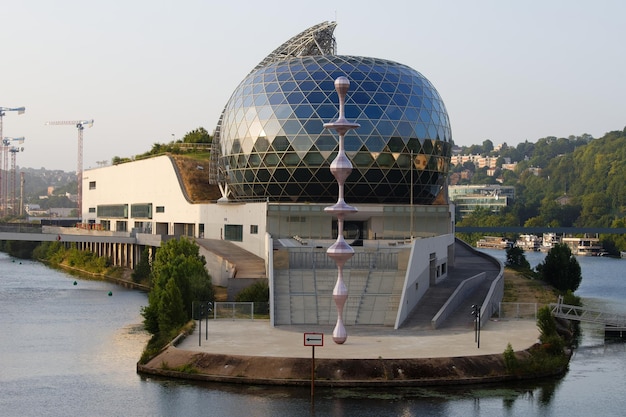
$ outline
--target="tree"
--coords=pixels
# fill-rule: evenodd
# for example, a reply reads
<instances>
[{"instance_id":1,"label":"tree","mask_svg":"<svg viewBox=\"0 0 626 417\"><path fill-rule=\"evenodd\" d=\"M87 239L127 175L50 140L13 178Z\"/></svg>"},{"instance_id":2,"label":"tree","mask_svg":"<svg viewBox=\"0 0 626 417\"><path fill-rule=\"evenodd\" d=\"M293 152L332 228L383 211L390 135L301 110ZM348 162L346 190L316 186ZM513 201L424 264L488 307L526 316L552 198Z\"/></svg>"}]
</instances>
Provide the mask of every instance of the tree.
<instances>
[{"instance_id":1,"label":"tree","mask_svg":"<svg viewBox=\"0 0 626 417\"><path fill-rule=\"evenodd\" d=\"M149 251L147 247L142 251L139 261L132 272L131 277L133 281L138 283L145 280L149 279L151 273L151 269L149 255Z\"/></svg>"},{"instance_id":2,"label":"tree","mask_svg":"<svg viewBox=\"0 0 626 417\"><path fill-rule=\"evenodd\" d=\"M269 314L269 288L267 280L260 280L245 288L237 294L235 300L238 302L254 302L254 312L260 314Z\"/></svg>"},{"instance_id":3,"label":"tree","mask_svg":"<svg viewBox=\"0 0 626 417\"><path fill-rule=\"evenodd\" d=\"M204 127L200 127L187 133L183 138L183 143L211 143L212 139Z\"/></svg>"},{"instance_id":4,"label":"tree","mask_svg":"<svg viewBox=\"0 0 626 417\"><path fill-rule=\"evenodd\" d=\"M154 334L161 332L163 328L176 324L180 325L192 318L192 301L214 301L214 292L210 277L205 267L206 261L204 257L200 255L198 245L185 238L169 240L157 250L152 267L152 288L149 294L149 305L143 308L142 313L146 330ZM179 303L183 312L181 317L178 313L178 307Z\"/></svg>"},{"instance_id":5,"label":"tree","mask_svg":"<svg viewBox=\"0 0 626 417\"><path fill-rule=\"evenodd\" d=\"M176 283L174 278L170 278L167 283L159 301L158 318L159 332L163 335L168 335L175 331L184 324L189 320L185 313L183 302L182 295Z\"/></svg>"},{"instance_id":6,"label":"tree","mask_svg":"<svg viewBox=\"0 0 626 417\"><path fill-rule=\"evenodd\" d=\"M490 153L494 150L494 146L492 141L488 139L486 140L484 140L482 144L483 152L486 155Z\"/></svg>"},{"instance_id":7,"label":"tree","mask_svg":"<svg viewBox=\"0 0 626 417\"><path fill-rule=\"evenodd\" d=\"M568 246L563 244L556 244L551 248L543 262L539 264L536 268L542 279L560 291L565 292L569 290L573 292L577 290L582 280L581 268L579 264Z\"/></svg>"},{"instance_id":8,"label":"tree","mask_svg":"<svg viewBox=\"0 0 626 417\"><path fill-rule=\"evenodd\" d=\"M260 280L249 286L245 288L237 294L235 300L238 302L262 302L267 303L269 300L269 288L267 280Z\"/></svg>"},{"instance_id":9,"label":"tree","mask_svg":"<svg viewBox=\"0 0 626 417\"><path fill-rule=\"evenodd\" d=\"M506 250L506 266L516 269L530 269L530 265L524 254L524 250L517 246L512 246Z\"/></svg>"}]
</instances>

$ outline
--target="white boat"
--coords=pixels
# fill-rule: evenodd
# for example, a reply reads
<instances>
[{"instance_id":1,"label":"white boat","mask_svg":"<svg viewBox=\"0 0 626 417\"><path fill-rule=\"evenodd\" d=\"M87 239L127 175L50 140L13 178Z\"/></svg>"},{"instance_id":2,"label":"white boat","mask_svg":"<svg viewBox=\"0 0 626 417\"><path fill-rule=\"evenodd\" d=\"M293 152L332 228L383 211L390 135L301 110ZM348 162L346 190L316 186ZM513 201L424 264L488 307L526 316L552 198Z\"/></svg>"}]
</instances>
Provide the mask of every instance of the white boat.
<instances>
[{"instance_id":1,"label":"white boat","mask_svg":"<svg viewBox=\"0 0 626 417\"><path fill-rule=\"evenodd\" d=\"M599 241L599 238L590 238L586 237L582 238L570 237L565 237L562 239L562 243L567 245L571 250L573 255L580 256L604 256L608 254L603 248Z\"/></svg>"},{"instance_id":2,"label":"white boat","mask_svg":"<svg viewBox=\"0 0 626 417\"><path fill-rule=\"evenodd\" d=\"M486 236L476 242L476 248L501 249L507 249L513 247L513 242L505 238L501 237Z\"/></svg>"},{"instance_id":3,"label":"white boat","mask_svg":"<svg viewBox=\"0 0 626 417\"><path fill-rule=\"evenodd\" d=\"M516 241L516 246L526 251L539 251L542 244L542 240L538 236L529 234L522 234Z\"/></svg>"},{"instance_id":4,"label":"white boat","mask_svg":"<svg viewBox=\"0 0 626 417\"><path fill-rule=\"evenodd\" d=\"M561 238L555 233L544 233L542 238L542 242L540 247L540 251L543 252L549 252L550 249L556 244L561 243Z\"/></svg>"}]
</instances>

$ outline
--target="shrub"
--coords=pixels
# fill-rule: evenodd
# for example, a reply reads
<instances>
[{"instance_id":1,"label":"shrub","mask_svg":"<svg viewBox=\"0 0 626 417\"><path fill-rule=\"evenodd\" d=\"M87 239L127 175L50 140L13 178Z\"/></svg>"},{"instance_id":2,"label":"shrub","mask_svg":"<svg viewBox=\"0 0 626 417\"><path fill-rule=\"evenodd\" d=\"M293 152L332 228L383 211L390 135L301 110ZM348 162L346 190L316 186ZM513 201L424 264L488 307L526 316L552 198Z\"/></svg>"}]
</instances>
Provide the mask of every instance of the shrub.
<instances>
[{"instance_id":1,"label":"shrub","mask_svg":"<svg viewBox=\"0 0 626 417\"><path fill-rule=\"evenodd\" d=\"M503 355L504 355L505 366L508 373L513 373L517 370L519 365L517 358L513 349L510 343L508 343Z\"/></svg>"},{"instance_id":2,"label":"shrub","mask_svg":"<svg viewBox=\"0 0 626 417\"><path fill-rule=\"evenodd\" d=\"M553 286L558 290L564 292L569 290L574 292L578 288L582 279L581 269L579 264L575 257L573 256L569 247L563 244L557 244L550 249L543 262L537 265L536 269L540 275L542 280Z\"/></svg>"},{"instance_id":3,"label":"shrub","mask_svg":"<svg viewBox=\"0 0 626 417\"><path fill-rule=\"evenodd\" d=\"M548 306L544 306L538 310L537 315L537 325L540 331L540 339L542 343L546 343L548 339L554 336L558 336L556 322Z\"/></svg>"}]
</instances>

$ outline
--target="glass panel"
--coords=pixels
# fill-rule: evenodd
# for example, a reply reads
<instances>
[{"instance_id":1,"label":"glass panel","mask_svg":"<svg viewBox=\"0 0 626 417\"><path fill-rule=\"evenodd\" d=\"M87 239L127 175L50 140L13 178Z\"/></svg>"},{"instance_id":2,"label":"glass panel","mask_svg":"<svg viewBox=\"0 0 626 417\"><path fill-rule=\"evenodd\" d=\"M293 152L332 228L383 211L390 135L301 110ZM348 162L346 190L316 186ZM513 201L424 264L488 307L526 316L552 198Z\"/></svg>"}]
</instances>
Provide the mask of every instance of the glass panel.
<instances>
[{"instance_id":1,"label":"glass panel","mask_svg":"<svg viewBox=\"0 0 626 417\"><path fill-rule=\"evenodd\" d=\"M380 167L390 167L394 164L395 160L391 154L387 153L381 153L376 159L376 161Z\"/></svg>"},{"instance_id":2,"label":"glass panel","mask_svg":"<svg viewBox=\"0 0 626 417\"><path fill-rule=\"evenodd\" d=\"M391 152L402 152L404 149L404 143L401 138L397 137L391 137L388 142L388 146Z\"/></svg>"},{"instance_id":3,"label":"glass panel","mask_svg":"<svg viewBox=\"0 0 626 417\"><path fill-rule=\"evenodd\" d=\"M277 155L273 153L268 153L264 158L264 163L266 167L274 167L278 165L279 163L279 159Z\"/></svg>"},{"instance_id":4,"label":"glass panel","mask_svg":"<svg viewBox=\"0 0 626 417\"><path fill-rule=\"evenodd\" d=\"M249 166L256 167L257 167L260 165L261 159L259 155L255 153L254 153L250 155L248 161Z\"/></svg>"},{"instance_id":5,"label":"glass panel","mask_svg":"<svg viewBox=\"0 0 626 417\"><path fill-rule=\"evenodd\" d=\"M302 128L302 126L299 120L293 120L293 119L285 122L282 127L283 127L284 132L288 135L295 135L299 133Z\"/></svg>"},{"instance_id":6,"label":"glass panel","mask_svg":"<svg viewBox=\"0 0 626 417\"><path fill-rule=\"evenodd\" d=\"M332 121L337 119L338 115L338 107L337 107L333 105L321 105L316 108L316 111L319 117L323 120Z\"/></svg>"},{"instance_id":7,"label":"glass panel","mask_svg":"<svg viewBox=\"0 0 626 417\"><path fill-rule=\"evenodd\" d=\"M286 151L289 147L289 140L284 136L276 136L272 142L271 147L276 151Z\"/></svg>"},{"instance_id":8,"label":"glass panel","mask_svg":"<svg viewBox=\"0 0 626 417\"><path fill-rule=\"evenodd\" d=\"M297 117L301 119L307 119L313 115L314 113L313 107L307 104L302 104L296 107L294 112L296 116Z\"/></svg>"},{"instance_id":9,"label":"glass panel","mask_svg":"<svg viewBox=\"0 0 626 417\"><path fill-rule=\"evenodd\" d=\"M266 169L259 169L256 175L258 181L262 182L266 182L270 180L270 174L268 170Z\"/></svg>"},{"instance_id":10,"label":"glass panel","mask_svg":"<svg viewBox=\"0 0 626 417\"><path fill-rule=\"evenodd\" d=\"M300 163L300 157L295 153L287 152L283 157L283 163L284 165L289 167L290 166L295 167L293 166L298 166L298 163Z\"/></svg>"},{"instance_id":11,"label":"glass panel","mask_svg":"<svg viewBox=\"0 0 626 417\"><path fill-rule=\"evenodd\" d=\"M364 112L366 115L370 120L379 119L382 115L383 114L382 110L379 106L375 105L367 105L364 110Z\"/></svg>"},{"instance_id":12,"label":"glass panel","mask_svg":"<svg viewBox=\"0 0 626 417\"><path fill-rule=\"evenodd\" d=\"M326 96L324 93L320 92L312 92L306 96L309 103L314 104L318 104L322 103L326 101Z\"/></svg>"},{"instance_id":13,"label":"glass panel","mask_svg":"<svg viewBox=\"0 0 626 417\"><path fill-rule=\"evenodd\" d=\"M338 145L338 140L336 139L331 135L320 135L318 139L315 142L316 147L321 151L331 151L335 149Z\"/></svg>"},{"instance_id":14,"label":"glass panel","mask_svg":"<svg viewBox=\"0 0 626 417\"><path fill-rule=\"evenodd\" d=\"M279 183L285 183L289 181L290 177L289 172L285 169L276 169L273 176L274 180L278 182Z\"/></svg>"},{"instance_id":15,"label":"glass panel","mask_svg":"<svg viewBox=\"0 0 626 417\"><path fill-rule=\"evenodd\" d=\"M352 162L356 165L360 166L361 167L366 167L373 163L373 159L370 153L368 152L359 152L352 158Z\"/></svg>"},{"instance_id":16,"label":"glass panel","mask_svg":"<svg viewBox=\"0 0 626 417\"><path fill-rule=\"evenodd\" d=\"M386 121L382 121L377 124L377 129L382 136L384 136L388 137L392 135L393 135L394 128L391 122Z\"/></svg>"},{"instance_id":17,"label":"glass panel","mask_svg":"<svg viewBox=\"0 0 626 417\"><path fill-rule=\"evenodd\" d=\"M265 152L269 147L269 142L267 138L263 137L259 137L255 142L255 144L253 150L257 152Z\"/></svg>"},{"instance_id":18,"label":"glass panel","mask_svg":"<svg viewBox=\"0 0 626 417\"><path fill-rule=\"evenodd\" d=\"M379 136L373 136L375 135L368 137L365 144L367 148L370 152L381 152L383 149L385 145L381 137Z\"/></svg>"},{"instance_id":19,"label":"glass panel","mask_svg":"<svg viewBox=\"0 0 626 417\"><path fill-rule=\"evenodd\" d=\"M299 134L292 139L292 146L294 150L299 151L308 151L312 146L312 140L310 136L305 134Z\"/></svg>"},{"instance_id":20,"label":"glass panel","mask_svg":"<svg viewBox=\"0 0 626 417\"><path fill-rule=\"evenodd\" d=\"M308 152L304 157L303 159L306 164L310 166L320 166L324 161L324 159L319 152Z\"/></svg>"},{"instance_id":21,"label":"glass panel","mask_svg":"<svg viewBox=\"0 0 626 417\"><path fill-rule=\"evenodd\" d=\"M274 111L277 119L282 120L288 119L288 118L292 117L292 107L289 105L282 105L275 107Z\"/></svg>"},{"instance_id":22,"label":"glass panel","mask_svg":"<svg viewBox=\"0 0 626 417\"><path fill-rule=\"evenodd\" d=\"M287 95L287 102L292 105L299 104L303 101L304 101L305 97L301 92L293 92Z\"/></svg>"}]
</instances>

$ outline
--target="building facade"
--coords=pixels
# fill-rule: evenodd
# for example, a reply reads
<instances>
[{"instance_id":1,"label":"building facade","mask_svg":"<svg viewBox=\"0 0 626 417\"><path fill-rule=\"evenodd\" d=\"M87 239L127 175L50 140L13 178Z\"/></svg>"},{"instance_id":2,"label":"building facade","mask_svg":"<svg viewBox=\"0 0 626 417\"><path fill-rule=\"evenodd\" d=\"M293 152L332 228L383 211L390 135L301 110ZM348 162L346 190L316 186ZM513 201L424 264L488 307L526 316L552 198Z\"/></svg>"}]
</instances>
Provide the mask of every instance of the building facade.
<instances>
[{"instance_id":1,"label":"building facade","mask_svg":"<svg viewBox=\"0 0 626 417\"><path fill-rule=\"evenodd\" d=\"M326 324L333 298L320 289L337 274L319 253L337 238L337 221L323 209L337 200L337 185L329 167L338 150L338 139L322 125L338 118L337 95L332 84L337 76L347 76L351 83L346 105L346 117L362 126L346 136L346 152L355 167L346 182L346 202L359 208L344 223L344 238L355 247L353 292L345 313L354 316L353 323L394 325L398 328L430 286L445 278L454 258L454 216L445 194L452 139L448 116L440 95L425 77L405 65L382 59L335 55L334 22L326 22L308 29L274 50L240 83L226 105L215 131L210 164L211 182L221 188L224 197L211 203L190 201L177 166L168 155L85 171L83 179L83 223L98 231L139 236L174 236L229 241L265 260L270 286L273 324ZM216 284L225 285L238 276L210 270ZM295 293L279 294L280 288L303 288ZM294 311L295 306L306 304L311 308ZM383 304L386 311L373 314ZM372 287L380 288L372 295Z\"/></svg>"}]
</instances>

